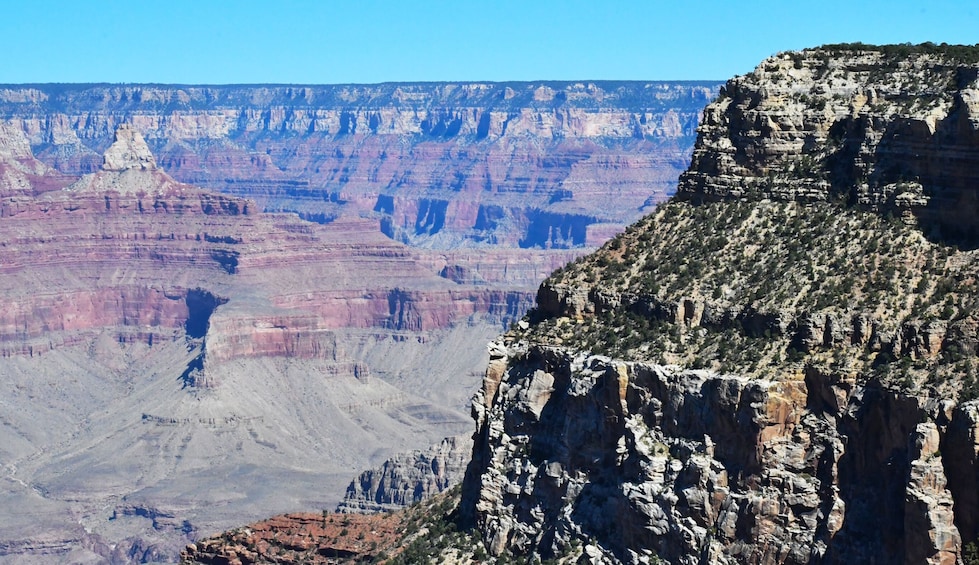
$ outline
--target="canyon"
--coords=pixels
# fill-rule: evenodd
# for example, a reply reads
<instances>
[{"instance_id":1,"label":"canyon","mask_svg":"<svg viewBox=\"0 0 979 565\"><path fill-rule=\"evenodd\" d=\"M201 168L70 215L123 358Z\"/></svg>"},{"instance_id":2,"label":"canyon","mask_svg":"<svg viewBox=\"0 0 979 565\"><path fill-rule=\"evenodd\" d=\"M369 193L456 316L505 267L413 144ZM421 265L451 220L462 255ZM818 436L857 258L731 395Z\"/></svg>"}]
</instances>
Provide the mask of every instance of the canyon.
<instances>
[{"instance_id":1,"label":"canyon","mask_svg":"<svg viewBox=\"0 0 979 565\"><path fill-rule=\"evenodd\" d=\"M560 269L541 283L534 310L492 343L483 380L473 399L474 449L459 493L439 498L418 536L403 538L394 563L490 562L625 563L875 563L974 564L979 558L979 296L975 214L979 119L979 46L832 44L770 56L751 73L730 79L705 111L689 169L681 175L676 195L594 252ZM185 551L185 563L215 563L233 554L217 543L206 552ZM237 549L252 551L247 529L234 530Z\"/></svg>"},{"instance_id":2,"label":"canyon","mask_svg":"<svg viewBox=\"0 0 979 565\"><path fill-rule=\"evenodd\" d=\"M297 86L218 86L90 85L0 86L0 118L24 132L37 159L64 174L79 175L96 171L119 123L129 123L143 135L161 167L176 180L257 201L266 211L292 211L307 219L325 223L339 217L377 217L387 236L416 246L441 248L494 245L510 248L596 246L673 192L678 174L686 168L701 110L717 91L717 82L516 82L512 83L388 83L376 85Z\"/></svg>"},{"instance_id":3,"label":"canyon","mask_svg":"<svg viewBox=\"0 0 979 565\"><path fill-rule=\"evenodd\" d=\"M602 242L674 189L676 172L686 165L701 107L717 88L710 83L520 84L478 85L423 84L328 87L10 86L0 88L0 357L6 392L0 400L0 461L3 467L0 553L19 562L169 562L189 540L276 512L335 508L355 474L406 449L421 449L468 431L468 403L486 360L486 343L532 307L535 287L547 274ZM433 481L425 492L442 490L449 481Z\"/></svg>"}]
</instances>

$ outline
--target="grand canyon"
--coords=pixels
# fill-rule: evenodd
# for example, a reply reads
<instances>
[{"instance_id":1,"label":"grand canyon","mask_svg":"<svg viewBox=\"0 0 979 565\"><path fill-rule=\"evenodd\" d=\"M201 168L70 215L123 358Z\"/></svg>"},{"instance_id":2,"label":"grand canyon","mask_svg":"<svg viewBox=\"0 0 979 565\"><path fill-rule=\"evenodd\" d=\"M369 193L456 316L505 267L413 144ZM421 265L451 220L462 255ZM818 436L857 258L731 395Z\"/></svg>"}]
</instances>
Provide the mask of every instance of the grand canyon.
<instances>
[{"instance_id":1,"label":"grand canyon","mask_svg":"<svg viewBox=\"0 0 979 565\"><path fill-rule=\"evenodd\" d=\"M777 53L725 83L549 82L275 86L47 85L0 88L0 297L2 509L0 551L17 562L343 563L780 564L838 563L979 564L979 198L979 46L856 43Z\"/></svg>"},{"instance_id":2,"label":"grand canyon","mask_svg":"<svg viewBox=\"0 0 979 565\"><path fill-rule=\"evenodd\" d=\"M979 307L976 214L976 165L979 160L979 46L838 44L772 55L749 73L731 78L705 110L690 166L680 177L676 195L596 251L554 272L540 287L534 310L492 343L483 379L473 399L474 445L461 487L386 519L404 525L407 533L378 541L383 553L335 532L335 516L286 515L233 530L187 547L185 563L324 562L339 555L396 563L744 563L767 564L848 563L965 564L979 563ZM361 519L349 522L360 532L369 526Z\"/></svg>"},{"instance_id":3,"label":"grand canyon","mask_svg":"<svg viewBox=\"0 0 979 565\"><path fill-rule=\"evenodd\" d=\"M356 474L404 450L425 448L453 435L468 454L469 398L481 381L489 342L533 306L536 287L549 273L599 245L670 196L689 160L702 107L717 93L718 83L550 82L311 86L15 85L0 87L0 345L5 393L0 398L0 508L0 553L19 562L172 562L187 542L276 512L333 510Z\"/></svg>"}]
</instances>

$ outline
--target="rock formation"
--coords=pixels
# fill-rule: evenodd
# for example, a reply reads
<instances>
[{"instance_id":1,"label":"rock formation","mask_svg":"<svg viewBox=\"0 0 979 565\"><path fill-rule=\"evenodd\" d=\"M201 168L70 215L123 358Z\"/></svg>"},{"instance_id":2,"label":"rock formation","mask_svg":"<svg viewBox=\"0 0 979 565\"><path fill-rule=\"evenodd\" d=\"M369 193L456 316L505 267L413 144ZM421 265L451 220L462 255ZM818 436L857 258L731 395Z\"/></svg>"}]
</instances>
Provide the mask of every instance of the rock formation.
<instances>
[{"instance_id":1,"label":"rock formation","mask_svg":"<svg viewBox=\"0 0 979 565\"><path fill-rule=\"evenodd\" d=\"M141 134L133 128L131 124L126 123L119 126L116 131L113 142L106 151L103 157L102 169L108 171L123 171L135 169L142 170L155 170L157 167L155 159Z\"/></svg>"},{"instance_id":2,"label":"rock formation","mask_svg":"<svg viewBox=\"0 0 979 565\"><path fill-rule=\"evenodd\" d=\"M536 312L495 344L482 388L473 401L478 430L462 503L492 554L548 558L575 555L594 563L644 563L657 558L673 563L956 563L975 553L977 533L977 329L974 166L979 121L973 118L979 50L949 46L884 46L841 45L775 55L747 76L733 78L706 111L690 169L681 178L677 197L590 256L558 272L541 286Z\"/></svg>"},{"instance_id":3,"label":"rock formation","mask_svg":"<svg viewBox=\"0 0 979 565\"><path fill-rule=\"evenodd\" d=\"M343 513L362 512L372 513L401 509L431 497L461 483L472 451L472 440L466 436L449 437L428 449L399 454L383 463L381 467L363 472L347 488L346 496L336 510Z\"/></svg>"},{"instance_id":4,"label":"rock formation","mask_svg":"<svg viewBox=\"0 0 979 565\"><path fill-rule=\"evenodd\" d=\"M972 170L979 161L979 140L976 136L979 108L974 62L970 53L902 52L900 46L885 52L846 45L780 55L767 60L752 73L731 80L722 88L720 97L707 111L691 167L680 179L683 196L700 200L753 195L784 200L821 200L838 199L898 215L908 213L918 217L927 237L972 237L976 234Z\"/></svg>"}]
</instances>

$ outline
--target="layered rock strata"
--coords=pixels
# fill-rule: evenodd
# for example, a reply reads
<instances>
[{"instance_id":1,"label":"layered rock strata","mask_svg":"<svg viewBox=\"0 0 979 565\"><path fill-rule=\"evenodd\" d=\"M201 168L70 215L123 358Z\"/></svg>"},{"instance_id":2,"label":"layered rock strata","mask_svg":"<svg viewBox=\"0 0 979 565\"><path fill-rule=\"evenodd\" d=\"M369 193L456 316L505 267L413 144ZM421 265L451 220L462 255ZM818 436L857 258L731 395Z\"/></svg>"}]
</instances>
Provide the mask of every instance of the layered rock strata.
<instances>
[{"instance_id":1,"label":"layered rock strata","mask_svg":"<svg viewBox=\"0 0 979 565\"><path fill-rule=\"evenodd\" d=\"M199 535L236 525L244 514L258 519L271 510L334 508L352 474L407 448L420 448L466 429L464 405L488 338L531 306L530 282L570 257L567 251L537 250L511 265L490 253L485 276L461 276L467 254L415 251L380 234L377 220L349 218L318 226L290 214L261 214L254 202L177 182L158 166L138 130L122 126L99 168L77 179L67 178L34 159L17 129L0 149L0 167L11 182L0 191L0 372L6 392L0 396L0 460L3 466L0 487L0 554L26 559L104 562L175 560L180 547ZM433 366L428 352L441 346L454 348L451 358ZM474 338L477 347L458 348Z\"/></svg>"},{"instance_id":2,"label":"layered rock strata","mask_svg":"<svg viewBox=\"0 0 979 565\"><path fill-rule=\"evenodd\" d=\"M926 236L974 239L976 210L972 172L979 161L979 85L974 55L967 52L952 54L939 48L914 50L897 46L888 50L863 49L859 46L841 45L777 55L766 60L751 73L729 80L706 112L691 166L680 178L679 194L688 199L738 198L747 195L794 200L842 200L898 215L910 213L924 222Z\"/></svg>"},{"instance_id":3,"label":"layered rock strata","mask_svg":"<svg viewBox=\"0 0 979 565\"><path fill-rule=\"evenodd\" d=\"M325 87L13 86L0 89L0 224L6 305L0 318L0 347L16 408L4 431L9 458L10 505L47 509L24 523L12 513L0 517L13 553L33 553L39 531L53 540L42 551L78 550L81 560L113 554L104 547L116 543L131 560L173 553L174 544L237 519L248 511L334 505L353 471L384 461L393 446L417 448L465 429L463 410L484 359L483 343L532 305L532 290L548 273L605 240L675 187L675 174L686 164L701 106L719 85L708 83L395 84ZM200 469L223 464L249 494L239 507L231 503L239 494L212 488ZM115 461L129 452L127 470L101 482L77 479L93 461ZM81 445L109 429L120 442L143 447L97 454ZM280 451L264 482L234 463L263 461ZM109 402L132 420L101 420L80 431ZM172 478L181 472L205 489L192 501ZM124 496L127 509L110 522L100 513ZM286 491L271 502L262 498L265 487L281 479ZM30 412L55 420L50 432L36 430ZM74 465L47 472L50 457L73 460ZM319 227L286 215L260 214L260 210L296 212ZM332 436L354 438L357 449L332 444ZM334 446L326 459L306 441ZM440 250L417 253L391 239ZM187 525L146 517L184 515ZM269 399L260 385L282 392L282 399ZM71 394L79 398L71 411L62 402ZM179 458L150 453L158 447ZM45 385L60 392L44 396Z\"/></svg>"},{"instance_id":4,"label":"layered rock strata","mask_svg":"<svg viewBox=\"0 0 979 565\"><path fill-rule=\"evenodd\" d=\"M399 454L378 468L365 471L349 484L344 499L336 510L343 513L374 513L401 509L431 497L461 483L472 451L472 440L466 436L449 437L428 449Z\"/></svg>"},{"instance_id":5,"label":"layered rock strata","mask_svg":"<svg viewBox=\"0 0 979 565\"><path fill-rule=\"evenodd\" d=\"M161 168L177 180L253 199L269 210L289 210L318 221L367 215L380 219L383 232L399 240L428 247L488 246L519 247L595 247L675 189L676 175L685 168L701 109L720 85L712 82L550 82L546 83L448 83L315 86L86 86L82 85L10 86L0 89L0 118L23 132L40 160L64 174L77 175L96 171L118 125L128 123L147 140Z\"/></svg>"},{"instance_id":6,"label":"layered rock strata","mask_svg":"<svg viewBox=\"0 0 979 565\"><path fill-rule=\"evenodd\" d=\"M219 538L206 539L190 545L182 552L180 563L210 565L235 565L266 562L300 562L312 565L332 565L340 563L359 563L383 560L402 535L403 517L398 515L375 516L298 514L293 513L275 517L231 532Z\"/></svg>"}]
</instances>

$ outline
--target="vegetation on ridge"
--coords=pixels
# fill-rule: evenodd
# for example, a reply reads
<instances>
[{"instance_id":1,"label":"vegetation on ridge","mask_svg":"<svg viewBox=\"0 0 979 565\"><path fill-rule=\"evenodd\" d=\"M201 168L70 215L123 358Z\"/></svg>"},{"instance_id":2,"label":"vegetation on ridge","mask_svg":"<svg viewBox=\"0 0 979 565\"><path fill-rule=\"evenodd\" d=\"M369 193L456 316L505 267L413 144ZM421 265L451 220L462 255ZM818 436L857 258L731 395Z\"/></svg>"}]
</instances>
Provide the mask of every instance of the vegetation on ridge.
<instances>
[{"instance_id":1,"label":"vegetation on ridge","mask_svg":"<svg viewBox=\"0 0 979 565\"><path fill-rule=\"evenodd\" d=\"M555 273L545 284L554 287L587 287L598 304L596 314L576 318L557 316L532 326L525 337L573 346L625 359L664 363L781 378L812 363L883 379L899 386L925 386L938 395L956 391L961 385L964 396L975 397L976 358L964 353L969 344L964 335L979 321L979 291L974 253L927 241L916 228L897 219L830 202L808 203L742 200L699 204L677 201L667 203L595 253ZM839 337L826 344L824 335L801 336L808 317L838 325ZM910 329L945 333L940 352L929 343L901 342ZM685 300L701 320L681 319ZM854 336L853 324L862 324L864 335ZM959 343L954 339L959 329L963 335Z\"/></svg>"},{"instance_id":2,"label":"vegetation on ridge","mask_svg":"<svg viewBox=\"0 0 979 565\"><path fill-rule=\"evenodd\" d=\"M939 55L957 62L965 64L979 63L979 44L973 45L958 45L954 44L926 42L918 44L906 43L877 45L855 42L853 43L825 44L817 48L819 50L833 52L855 52L864 51L879 52L888 57L903 58L912 55Z\"/></svg>"},{"instance_id":3,"label":"vegetation on ridge","mask_svg":"<svg viewBox=\"0 0 979 565\"><path fill-rule=\"evenodd\" d=\"M979 397L977 345L979 314L977 227L955 198L968 202L972 138L964 130L969 108L954 114L956 95L973 74L962 74L954 65L979 63L979 47L927 43L875 46L856 43L831 45L778 55L763 62L755 72L729 81L717 102L707 108L691 167L680 180L680 194L591 255L553 274L545 283L533 325L510 335L578 348L630 360L672 364L775 379L797 378L810 366L854 380L877 379L886 385L959 400ZM956 154L955 170L943 155Z\"/></svg>"}]
</instances>

